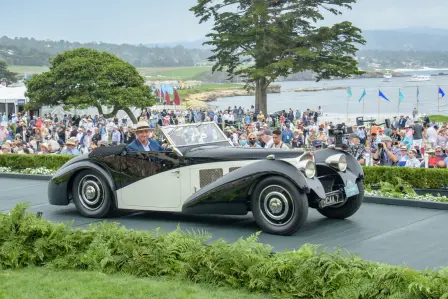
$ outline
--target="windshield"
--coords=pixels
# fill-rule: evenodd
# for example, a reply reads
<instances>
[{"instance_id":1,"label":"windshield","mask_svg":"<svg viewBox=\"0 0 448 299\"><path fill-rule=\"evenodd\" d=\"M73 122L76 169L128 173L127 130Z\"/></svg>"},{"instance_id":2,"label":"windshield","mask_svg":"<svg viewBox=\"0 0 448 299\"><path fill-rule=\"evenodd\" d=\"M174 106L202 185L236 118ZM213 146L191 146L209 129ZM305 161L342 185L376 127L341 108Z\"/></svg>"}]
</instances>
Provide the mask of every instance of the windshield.
<instances>
[{"instance_id":1,"label":"windshield","mask_svg":"<svg viewBox=\"0 0 448 299\"><path fill-rule=\"evenodd\" d=\"M196 145L214 143L220 142L224 142L229 141L224 134L219 128L216 123L209 122L211 123L186 124L188 125L170 126L162 127L161 129L165 135L174 146L178 147Z\"/></svg>"}]
</instances>

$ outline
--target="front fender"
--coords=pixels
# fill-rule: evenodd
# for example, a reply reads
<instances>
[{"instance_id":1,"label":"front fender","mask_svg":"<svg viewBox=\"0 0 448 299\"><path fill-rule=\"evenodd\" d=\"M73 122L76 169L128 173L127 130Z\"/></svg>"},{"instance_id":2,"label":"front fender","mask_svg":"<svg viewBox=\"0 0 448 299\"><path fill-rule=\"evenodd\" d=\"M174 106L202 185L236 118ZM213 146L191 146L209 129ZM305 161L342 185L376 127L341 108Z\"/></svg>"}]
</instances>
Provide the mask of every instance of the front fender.
<instances>
[{"instance_id":1,"label":"front fender","mask_svg":"<svg viewBox=\"0 0 448 299\"><path fill-rule=\"evenodd\" d=\"M364 172L359 162L349 153L343 150L337 149L323 149L314 152L315 162L316 164L320 164L324 165L327 158L333 155L340 154L345 154L347 163L347 168L345 172L337 171L340 176L344 178L344 180L352 180L355 178L356 181L364 178Z\"/></svg>"},{"instance_id":2,"label":"front fender","mask_svg":"<svg viewBox=\"0 0 448 299\"><path fill-rule=\"evenodd\" d=\"M85 160L73 163L61 168L54 174L49 183L48 190L48 196L50 204L57 205L68 205L69 203L68 191L69 186L68 184L73 175L79 171L85 169L93 169L101 173L107 181L110 188L112 192L115 205L117 204L116 185L111 176L109 172L102 167L92 162Z\"/></svg>"},{"instance_id":3,"label":"front fender","mask_svg":"<svg viewBox=\"0 0 448 299\"><path fill-rule=\"evenodd\" d=\"M237 169L227 174L201 189L186 200L183 206L182 211L186 213L199 214L226 214L243 215L247 213L248 209L247 203L249 192L255 183L262 177L274 175L285 177L291 181L303 192L308 193L312 190L321 197L325 198L325 192L323 187L317 178L307 179L299 170L289 163L281 160L262 160Z\"/></svg>"}]
</instances>

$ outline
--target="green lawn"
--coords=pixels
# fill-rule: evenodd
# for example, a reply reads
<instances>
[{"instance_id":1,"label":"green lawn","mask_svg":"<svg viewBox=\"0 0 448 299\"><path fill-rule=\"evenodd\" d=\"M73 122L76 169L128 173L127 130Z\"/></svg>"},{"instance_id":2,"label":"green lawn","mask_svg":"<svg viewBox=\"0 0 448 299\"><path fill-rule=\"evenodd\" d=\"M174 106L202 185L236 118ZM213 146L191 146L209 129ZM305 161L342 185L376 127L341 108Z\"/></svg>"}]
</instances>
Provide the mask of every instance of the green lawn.
<instances>
[{"instance_id":1,"label":"green lawn","mask_svg":"<svg viewBox=\"0 0 448 299\"><path fill-rule=\"evenodd\" d=\"M194 77L204 72L209 71L211 72L211 67L207 66L196 66L192 67L148 67L136 68L142 76L150 76L151 78L168 79L189 79ZM48 67L30 66L9 66L8 69L21 75L26 74L36 74L48 71Z\"/></svg>"},{"instance_id":2,"label":"green lawn","mask_svg":"<svg viewBox=\"0 0 448 299\"><path fill-rule=\"evenodd\" d=\"M256 299L273 298L268 295L256 293L252 294L244 291L201 284L195 284L188 282L158 279L138 278L126 275L110 275L94 272L62 271L51 270L43 268L29 268L31 269L0 271L0 299L13 299L68 298L72 299L85 298L133 298L182 299L187 298L210 299Z\"/></svg>"},{"instance_id":3,"label":"green lawn","mask_svg":"<svg viewBox=\"0 0 448 299\"><path fill-rule=\"evenodd\" d=\"M226 83L222 84L201 84L198 88L181 90L179 91L179 95L183 96L191 94L195 94L204 92L208 92L213 91L219 89L229 89L231 88L240 89L244 87L244 85L240 84L229 83Z\"/></svg>"},{"instance_id":4,"label":"green lawn","mask_svg":"<svg viewBox=\"0 0 448 299\"><path fill-rule=\"evenodd\" d=\"M194 77L204 72L209 71L211 72L211 67L205 66L196 66L194 67L171 67L163 68L157 67L137 68L140 73L144 76L149 76L152 78L157 78L159 77L165 79L189 79Z\"/></svg>"},{"instance_id":5,"label":"green lawn","mask_svg":"<svg viewBox=\"0 0 448 299\"><path fill-rule=\"evenodd\" d=\"M442 115L429 115L430 121L439 122L448 122L448 116Z\"/></svg>"},{"instance_id":6,"label":"green lawn","mask_svg":"<svg viewBox=\"0 0 448 299\"><path fill-rule=\"evenodd\" d=\"M19 75L28 74L36 74L48 71L49 68L44 66L8 66L8 68L10 71L18 73Z\"/></svg>"}]
</instances>

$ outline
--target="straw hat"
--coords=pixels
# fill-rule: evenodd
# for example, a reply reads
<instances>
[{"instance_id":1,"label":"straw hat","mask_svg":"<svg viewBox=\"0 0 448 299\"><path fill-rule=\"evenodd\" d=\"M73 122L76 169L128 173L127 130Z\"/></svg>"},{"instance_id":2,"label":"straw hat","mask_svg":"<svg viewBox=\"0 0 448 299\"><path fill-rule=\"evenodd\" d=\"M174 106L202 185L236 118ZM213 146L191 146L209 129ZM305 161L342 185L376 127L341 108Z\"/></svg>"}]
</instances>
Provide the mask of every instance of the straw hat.
<instances>
[{"instance_id":1,"label":"straw hat","mask_svg":"<svg viewBox=\"0 0 448 299\"><path fill-rule=\"evenodd\" d=\"M74 138L71 138L67 140L65 144L68 145L76 146L76 142Z\"/></svg>"},{"instance_id":2,"label":"straw hat","mask_svg":"<svg viewBox=\"0 0 448 299\"><path fill-rule=\"evenodd\" d=\"M42 143L41 142L40 147L45 147L48 151L49 147L47 143Z\"/></svg>"},{"instance_id":3,"label":"straw hat","mask_svg":"<svg viewBox=\"0 0 448 299\"><path fill-rule=\"evenodd\" d=\"M137 124L136 127L135 132L149 130L149 126L148 122L144 120L140 120Z\"/></svg>"}]
</instances>

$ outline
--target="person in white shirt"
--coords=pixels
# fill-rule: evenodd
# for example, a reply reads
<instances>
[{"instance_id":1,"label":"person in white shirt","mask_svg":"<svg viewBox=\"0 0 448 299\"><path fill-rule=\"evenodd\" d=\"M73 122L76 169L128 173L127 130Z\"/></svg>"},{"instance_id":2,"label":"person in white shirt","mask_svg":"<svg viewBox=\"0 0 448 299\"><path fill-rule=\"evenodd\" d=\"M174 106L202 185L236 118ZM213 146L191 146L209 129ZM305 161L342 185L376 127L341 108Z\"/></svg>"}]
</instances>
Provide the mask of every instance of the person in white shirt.
<instances>
[{"instance_id":1,"label":"person in white shirt","mask_svg":"<svg viewBox=\"0 0 448 299\"><path fill-rule=\"evenodd\" d=\"M421 163L416 157L416 153L418 152L414 149L411 149L408 154L409 156L408 160L406 162L405 167L416 168L420 168Z\"/></svg>"},{"instance_id":2,"label":"person in white shirt","mask_svg":"<svg viewBox=\"0 0 448 299\"><path fill-rule=\"evenodd\" d=\"M278 149L289 150L289 148L286 144L282 142L282 132L279 130L274 130L272 133L273 139L272 137L273 142L269 148L274 148Z\"/></svg>"},{"instance_id":3,"label":"person in white shirt","mask_svg":"<svg viewBox=\"0 0 448 299\"><path fill-rule=\"evenodd\" d=\"M431 147L434 147L437 140L437 126L431 126L427 128L426 132L427 138L427 142L430 143L431 143Z\"/></svg>"},{"instance_id":4,"label":"person in white shirt","mask_svg":"<svg viewBox=\"0 0 448 299\"><path fill-rule=\"evenodd\" d=\"M120 139L121 135L119 131L118 132L118 128L119 127L115 126L114 125L112 134L111 139L111 143L114 145L116 145L120 143Z\"/></svg>"}]
</instances>

